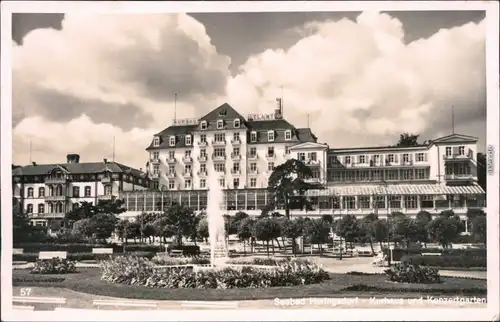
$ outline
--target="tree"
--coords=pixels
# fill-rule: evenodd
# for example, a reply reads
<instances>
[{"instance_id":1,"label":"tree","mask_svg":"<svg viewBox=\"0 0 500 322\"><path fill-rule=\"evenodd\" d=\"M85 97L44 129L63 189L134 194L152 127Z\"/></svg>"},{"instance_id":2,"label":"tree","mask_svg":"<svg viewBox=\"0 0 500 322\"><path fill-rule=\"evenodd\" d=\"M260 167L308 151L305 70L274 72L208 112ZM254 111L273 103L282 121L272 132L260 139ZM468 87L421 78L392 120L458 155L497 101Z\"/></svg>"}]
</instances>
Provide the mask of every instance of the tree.
<instances>
[{"instance_id":1,"label":"tree","mask_svg":"<svg viewBox=\"0 0 500 322\"><path fill-rule=\"evenodd\" d=\"M282 235L292 240L292 250L294 257L296 254L296 247L297 249L296 243L296 239L304 234L304 221L300 218L298 219L284 219L282 222L282 228L281 226Z\"/></svg>"},{"instance_id":2,"label":"tree","mask_svg":"<svg viewBox=\"0 0 500 322\"><path fill-rule=\"evenodd\" d=\"M110 237L115 229L116 223L117 225L118 220L114 214L97 214L91 218L85 219L83 220L88 220L90 224L91 236L101 241L106 242L106 239Z\"/></svg>"},{"instance_id":3,"label":"tree","mask_svg":"<svg viewBox=\"0 0 500 322\"><path fill-rule=\"evenodd\" d=\"M139 222L137 221L127 221L127 223L125 227L125 237L127 242L129 238L130 239L134 239L134 243L136 243L136 240L139 236L140 238L141 230L141 226Z\"/></svg>"},{"instance_id":4,"label":"tree","mask_svg":"<svg viewBox=\"0 0 500 322\"><path fill-rule=\"evenodd\" d=\"M290 218L290 211L292 202L304 206L308 207L310 203L304 195L308 190L321 188L321 185L309 183L305 180L312 178L313 174L311 169L301 161L294 159L289 159L286 162L275 167L268 181L268 190L271 194L271 198L269 198L269 207L273 209L280 205L285 209L285 214L287 218Z\"/></svg>"},{"instance_id":5,"label":"tree","mask_svg":"<svg viewBox=\"0 0 500 322\"><path fill-rule=\"evenodd\" d=\"M396 212L391 215L389 222L390 225L389 228L390 235L393 242L403 244L408 248L411 242L416 240L416 232L417 228L414 220L408 217L401 213Z\"/></svg>"},{"instance_id":6,"label":"tree","mask_svg":"<svg viewBox=\"0 0 500 322\"><path fill-rule=\"evenodd\" d=\"M209 238L209 233L208 220L206 216L203 216L199 221L197 227L197 235L205 241Z\"/></svg>"},{"instance_id":7,"label":"tree","mask_svg":"<svg viewBox=\"0 0 500 322\"><path fill-rule=\"evenodd\" d=\"M478 183L484 191L487 191L487 166L486 155L483 153L477 153L477 169Z\"/></svg>"},{"instance_id":8,"label":"tree","mask_svg":"<svg viewBox=\"0 0 500 322\"><path fill-rule=\"evenodd\" d=\"M375 233L374 230L374 222L378 220L378 216L376 214L372 213L367 215L361 220L360 224L362 231L367 239L368 239L371 249L372 253L374 253L374 251L373 242Z\"/></svg>"},{"instance_id":9,"label":"tree","mask_svg":"<svg viewBox=\"0 0 500 322\"><path fill-rule=\"evenodd\" d=\"M165 218L164 224L171 227L175 231L174 235L176 239L178 247L182 246L182 240L183 236L189 236L191 237L196 229L197 224L194 212L190 209L181 204L174 204L167 209L164 214Z\"/></svg>"},{"instance_id":10,"label":"tree","mask_svg":"<svg viewBox=\"0 0 500 322\"><path fill-rule=\"evenodd\" d=\"M375 221L372 224L373 237L375 241L379 242L380 247L381 251L383 247L381 242L387 241L389 230L389 228L388 223L386 219L379 219Z\"/></svg>"},{"instance_id":11,"label":"tree","mask_svg":"<svg viewBox=\"0 0 500 322\"><path fill-rule=\"evenodd\" d=\"M477 216L472 220L471 225L471 232L474 239L475 240L482 243L486 246L487 238L487 217L485 216Z\"/></svg>"},{"instance_id":12,"label":"tree","mask_svg":"<svg viewBox=\"0 0 500 322\"><path fill-rule=\"evenodd\" d=\"M398 142L396 145L396 147L413 147L421 145L418 142L419 135L417 134L404 133L402 134L401 134Z\"/></svg>"},{"instance_id":13,"label":"tree","mask_svg":"<svg viewBox=\"0 0 500 322\"><path fill-rule=\"evenodd\" d=\"M65 217L65 221L70 224L79 220L92 217L97 214L108 214L119 215L127 210L123 207L124 201L120 199L114 198L110 200L99 200L96 206L92 203L86 201L80 202L79 206L66 213Z\"/></svg>"},{"instance_id":14,"label":"tree","mask_svg":"<svg viewBox=\"0 0 500 322\"><path fill-rule=\"evenodd\" d=\"M280 233L280 227L278 223L275 219L271 218L262 218L257 220L254 226L254 230L253 234L256 239L267 242L266 243L267 254L269 257L269 242L273 240L278 237L279 237Z\"/></svg>"},{"instance_id":15,"label":"tree","mask_svg":"<svg viewBox=\"0 0 500 322\"><path fill-rule=\"evenodd\" d=\"M323 215L321 218L322 220L331 224L334 222L333 216L328 214L327 215Z\"/></svg>"},{"instance_id":16,"label":"tree","mask_svg":"<svg viewBox=\"0 0 500 322\"><path fill-rule=\"evenodd\" d=\"M92 237L94 226L93 228L94 224L91 220L91 218L85 218L77 221L73 223L73 230L76 234L80 234L88 238Z\"/></svg>"},{"instance_id":17,"label":"tree","mask_svg":"<svg viewBox=\"0 0 500 322\"><path fill-rule=\"evenodd\" d=\"M455 218L440 215L435 218L430 222L428 224L428 229L429 237L433 240L438 242L443 248L447 248L459 235L459 224Z\"/></svg>"},{"instance_id":18,"label":"tree","mask_svg":"<svg viewBox=\"0 0 500 322\"><path fill-rule=\"evenodd\" d=\"M255 222L252 218L246 217L241 220L238 228L237 235L240 240L243 241L244 250L245 256L246 254L246 241L248 241L252 236L252 231L254 230L254 226Z\"/></svg>"},{"instance_id":19,"label":"tree","mask_svg":"<svg viewBox=\"0 0 500 322\"><path fill-rule=\"evenodd\" d=\"M433 219L430 213L426 211L421 211L416 215L415 222L416 228L416 232L415 237L417 241L424 243L424 247L428 247L426 245L429 241L428 226L429 222Z\"/></svg>"},{"instance_id":20,"label":"tree","mask_svg":"<svg viewBox=\"0 0 500 322\"><path fill-rule=\"evenodd\" d=\"M344 239L349 242L354 242L361 234L360 224L357 219L354 215L346 215L336 222L336 234Z\"/></svg>"},{"instance_id":21,"label":"tree","mask_svg":"<svg viewBox=\"0 0 500 322\"><path fill-rule=\"evenodd\" d=\"M319 219L314 219L309 221L305 228L306 233L310 240L311 244L317 244L320 251L320 256L324 255L323 254L322 244L327 243L329 238L330 228L331 227L329 223L323 220Z\"/></svg>"}]
</instances>

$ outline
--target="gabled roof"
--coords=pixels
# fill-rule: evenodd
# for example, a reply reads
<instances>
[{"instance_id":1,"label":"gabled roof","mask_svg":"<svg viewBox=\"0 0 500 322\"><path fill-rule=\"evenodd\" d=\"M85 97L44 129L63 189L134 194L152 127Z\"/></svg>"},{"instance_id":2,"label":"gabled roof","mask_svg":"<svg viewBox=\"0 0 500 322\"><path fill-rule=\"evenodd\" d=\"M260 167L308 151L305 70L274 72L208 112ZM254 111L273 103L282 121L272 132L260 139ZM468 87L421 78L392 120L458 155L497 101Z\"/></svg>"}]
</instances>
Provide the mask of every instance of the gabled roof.
<instances>
[{"instance_id":1,"label":"gabled roof","mask_svg":"<svg viewBox=\"0 0 500 322\"><path fill-rule=\"evenodd\" d=\"M326 144L319 143L313 142L304 142L293 146L289 147L290 150L310 149L328 149L328 145Z\"/></svg>"},{"instance_id":2,"label":"gabled roof","mask_svg":"<svg viewBox=\"0 0 500 322\"><path fill-rule=\"evenodd\" d=\"M201 118L200 117L200 121L204 121L211 122L215 121L219 119L226 120L233 120L238 118L239 119L243 122L245 122L245 118L239 113L231 106L227 103L225 103L220 106L216 108Z\"/></svg>"},{"instance_id":3,"label":"gabled roof","mask_svg":"<svg viewBox=\"0 0 500 322\"><path fill-rule=\"evenodd\" d=\"M432 141L433 144L454 143L468 143L466 142L476 143L479 139L476 137L460 134L453 134L446 136L433 140Z\"/></svg>"}]
</instances>

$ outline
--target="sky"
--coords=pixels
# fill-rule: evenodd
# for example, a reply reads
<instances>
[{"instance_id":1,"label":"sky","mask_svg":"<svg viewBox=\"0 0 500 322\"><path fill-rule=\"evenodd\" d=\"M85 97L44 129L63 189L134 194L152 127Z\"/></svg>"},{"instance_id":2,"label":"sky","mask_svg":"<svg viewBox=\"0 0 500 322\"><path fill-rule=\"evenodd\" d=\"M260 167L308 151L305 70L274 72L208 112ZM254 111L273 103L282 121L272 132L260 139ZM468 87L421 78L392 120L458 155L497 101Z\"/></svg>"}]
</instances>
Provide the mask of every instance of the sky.
<instances>
[{"instance_id":1,"label":"sky","mask_svg":"<svg viewBox=\"0 0 500 322\"><path fill-rule=\"evenodd\" d=\"M418 133L423 140L452 134L452 106L454 112L455 132L479 137L479 150L484 152L486 132L485 14L481 11L442 11L429 12L407 11L397 12L300 12L101 15L91 14L13 14L13 164L27 164L30 158L38 163L64 163L67 153L78 153L84 163L113 157L113 137L115 137L115 161L143 169L149 157L145 151L154 134L171 125L176 110L177 118L197 118L226 102L242 114L274 112L275 98L283 95L284 117L297 127L307 127L307 121L320 142L328 143L331 148L340 148L394 144L403 132ZM174 105L174 92L179 94Z\"/></svg>"}]
</instances>

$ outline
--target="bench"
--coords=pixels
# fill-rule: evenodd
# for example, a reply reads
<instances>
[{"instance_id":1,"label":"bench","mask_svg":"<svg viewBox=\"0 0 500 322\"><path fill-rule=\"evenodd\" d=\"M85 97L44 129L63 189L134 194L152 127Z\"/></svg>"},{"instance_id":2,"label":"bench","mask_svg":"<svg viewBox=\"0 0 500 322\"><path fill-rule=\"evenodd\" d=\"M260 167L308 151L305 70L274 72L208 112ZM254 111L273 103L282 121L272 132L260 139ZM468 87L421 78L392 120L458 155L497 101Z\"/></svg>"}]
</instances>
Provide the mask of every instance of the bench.
<instances>
[{"instance_id":1,"label":"bench","mask_svg":"<svg viewBox=\"0 0 500 322\"><path fill-rule=\"evenodd\" d=\"M49 252L51 251L46 251L44 252L39 252L39 257L37 257L41 260L56 258L66 259L67 257L67 252L63 251L57 251Z\"/></svg>"},{"instance_id":2,"label":"bench","mask_svg":"<svg viewBox=\"0 0 500 322\"><path fill-rule=\"evenodd\" d=\"M13 256L15 254L23 254L23 248L13 248L12 251Z\"/></svg>"},{"instance_id":3,"label":"bench","mask_svg":"<svg viewBox=\"0 0 500 322\"><path fill-rule=\"evenodd\" d=\"M92 251L93 254L113 254L113 248L93 248Z\"/></svg>"},{"instance_id":4,"label":"bench","mask_svg":"<svg viewBox=\"0 0 500 322\"><path fill-rule=\"evenodd\" d=\"M66 299L65 298L45 297L35 297L17 296L13 296L12 298L12 302L27 303L49 304L57 304L62 305L66 303Z\"/></svg>"},{"instance_id":5,"label":"bench","mask_svg":"<svg viewBox=\"0 0 500 322\"><path fill-rule=\"evenodd\" d=\"M183 251L181 250L172 250L170 253L171 256L173 257L177 256L181 256L183 255Z\"/></svg>"},{"instance_id":6,"label":"bench","mask_svg":"<svg viewBox=\"0 0 500 322\"><path fill-rule=\"evenodd\" d=\"M93 305L98 307L98 309L101 307L107 307L105 306L112 307L131 307L152 308L157 308L157 304L156 302L144 301L137 301L129 300L131 301L123 300L93 300Z\"/></svg>"},{"instance_id":7,"label":"bench","mask_svg":"<svg viewBox=\"0 0 500 322\"><path fill-rule=\"evenodd\" d=\"M443 254L441 253L423 253L420 255L425 256L440 256Z\"/></svg>"}]
</instances>

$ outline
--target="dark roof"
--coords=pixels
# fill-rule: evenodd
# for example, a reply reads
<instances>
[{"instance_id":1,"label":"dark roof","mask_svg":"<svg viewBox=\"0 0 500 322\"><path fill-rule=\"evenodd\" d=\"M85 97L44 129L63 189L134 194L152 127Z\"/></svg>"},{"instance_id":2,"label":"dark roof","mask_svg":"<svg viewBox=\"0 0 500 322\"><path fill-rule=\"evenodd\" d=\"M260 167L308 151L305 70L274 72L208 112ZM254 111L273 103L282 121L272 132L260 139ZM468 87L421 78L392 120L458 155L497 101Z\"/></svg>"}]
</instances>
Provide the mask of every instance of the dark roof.
<instances>
[{"instance_id":1,"label":"dark roof","mask_svg":"<svg viewBox=\"0 0 500 322\"><path fill-rule=\"evenodd\" d=\"M250 130L258 131L263 130L267 131L270 130L287 130L285 129L294 130L294 126L287 121L283 119L279 119L277 120L255 121L247 121L247 125Z\"/></svg>"},{"instance_id":2,"label":"dark roof","mask_svg":"<svg viewBox=\"0 0 500 322\"><path fill-rule=\"evenodd\" d=\"M427 145L421 145L410 147L397 147L393 145L391 146L380 146L364 147L342 148L332 148L328 150L329 153L344 152L348 152L352 151L353 152L370 151L374 152L380 150L387 150L388 152L395 151L393 152L402 151L416 149L428 148L430 146L426 144Z\"/></svg>"},{"instance_id":3,"label":"dark roof","mask_svg":"<svg viewBox=\"0 0 500 322\"><path fill-rule=\"evenodd\" d=\"M13 170L12 175L15 176L27 175L25 176L38 175L46 175L58 167L73 174L84 174L99 173L103 172L107 169L113 173L127 173L136 177L146 177L145 173L141 171L116 162L110 162L106 163L102 162L90 162L86 163L71 163L49 164L42 164L22 166Z\"/></svg>"},{"instance_id":4,"label":"dark roof","mask_svg":"<svg viewBox=\"0 0 500 322\"><path fill-rule=\"evenodd\" d=\"M200 121L204 121L211 122L215 121L219 119L226 120L233 120L238 118L239 119L243 122L245 122L245 118L232 107L227 103L225 103L220 106L216 108L201 118L200 117Z\"/></svg>"},{"instance_id":5,"label":"dark roof","mask_svg":"<svg viewBox=\"0 0 500 322\"><path fill-rule=\"evenodd\" d=\"M309 128L301 128L297 129L297 135L299 139L300 142L317 142L317 137L313 134L311 129Z\"/></svg>"}]
</instances>

